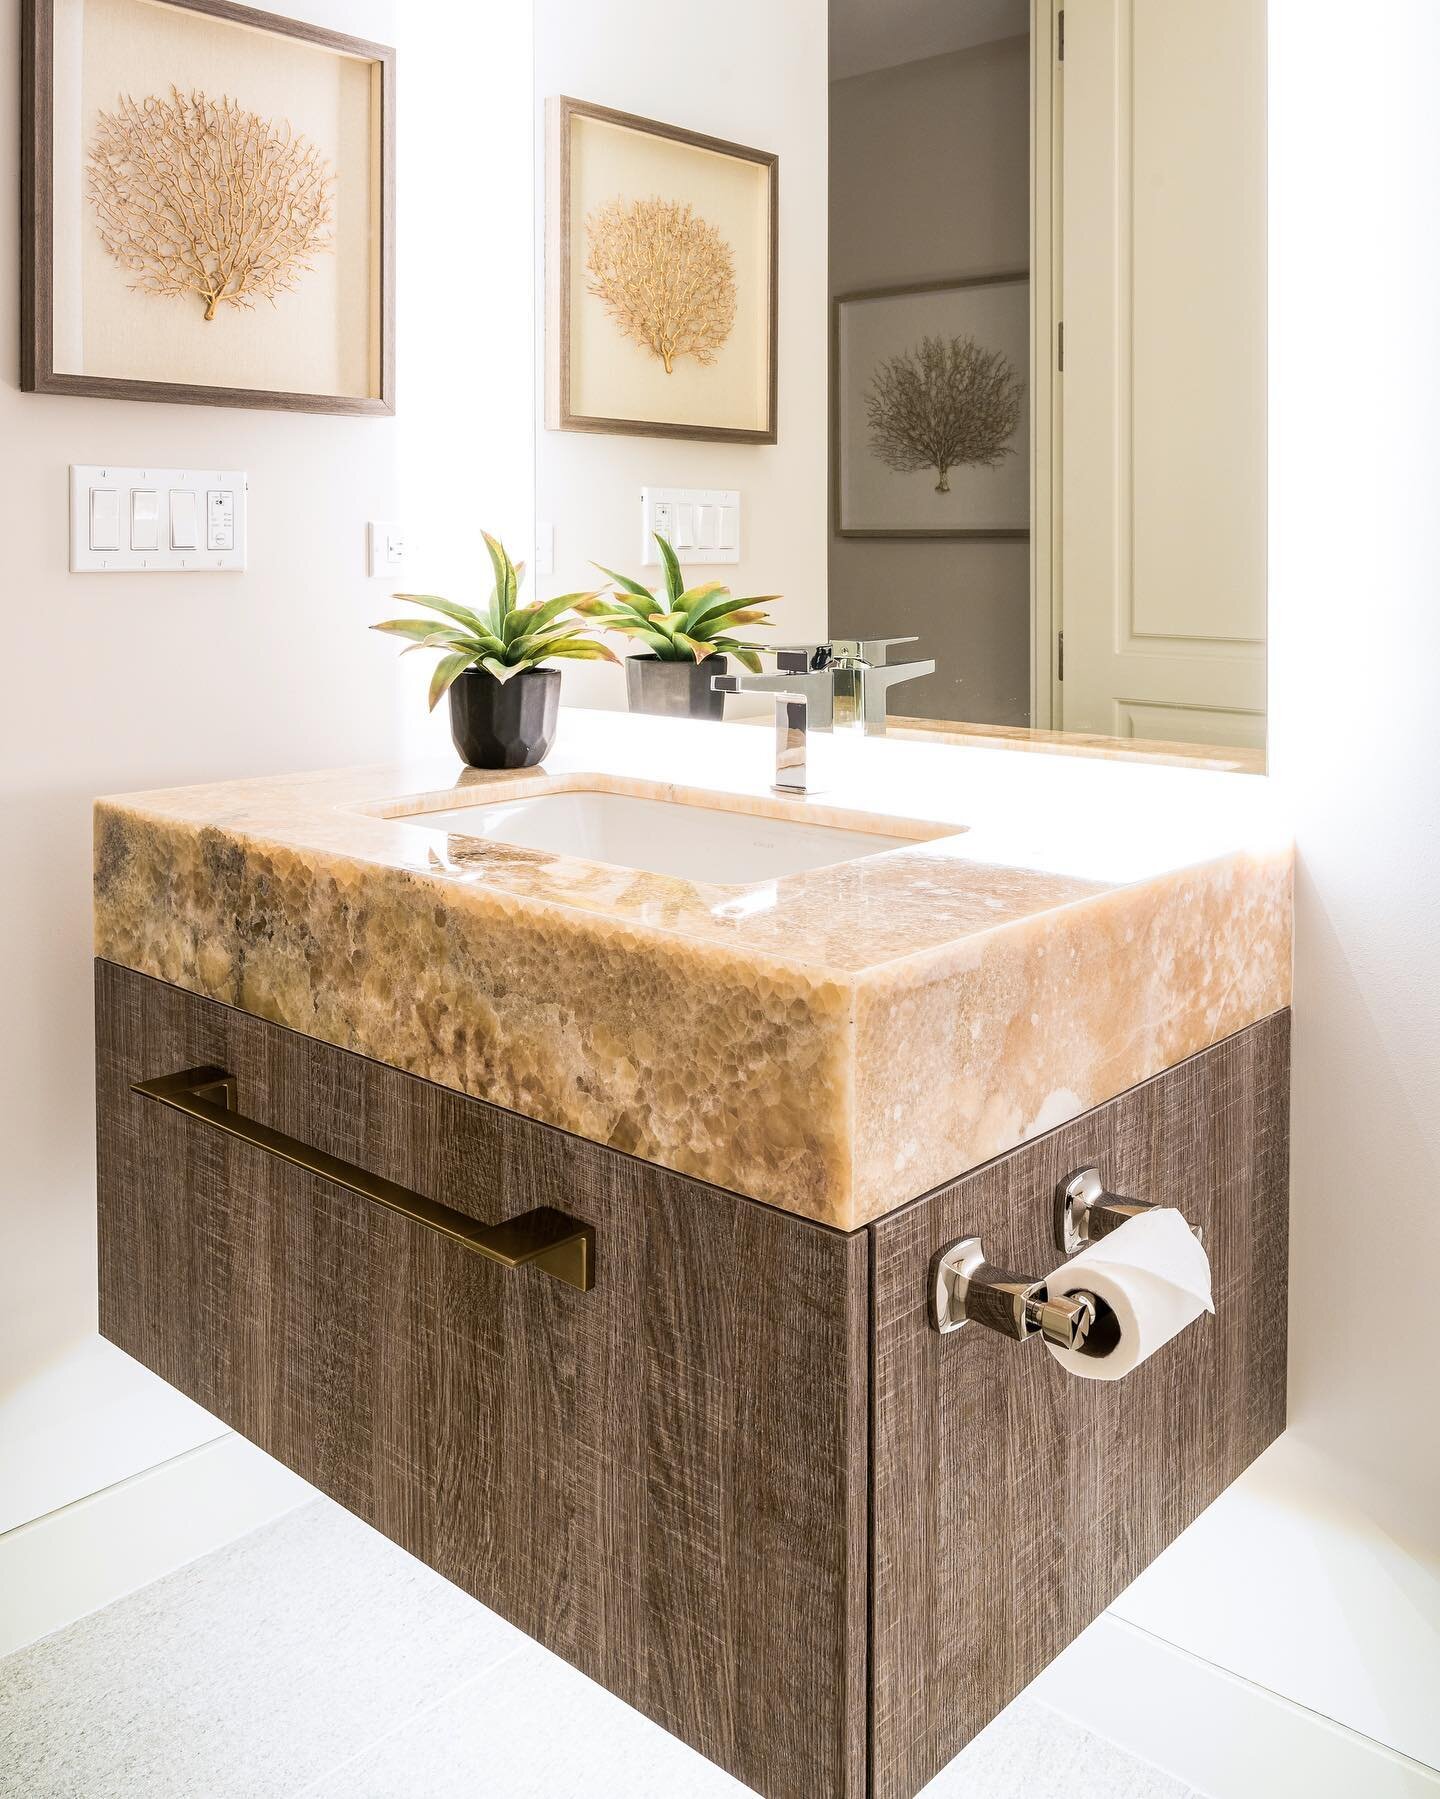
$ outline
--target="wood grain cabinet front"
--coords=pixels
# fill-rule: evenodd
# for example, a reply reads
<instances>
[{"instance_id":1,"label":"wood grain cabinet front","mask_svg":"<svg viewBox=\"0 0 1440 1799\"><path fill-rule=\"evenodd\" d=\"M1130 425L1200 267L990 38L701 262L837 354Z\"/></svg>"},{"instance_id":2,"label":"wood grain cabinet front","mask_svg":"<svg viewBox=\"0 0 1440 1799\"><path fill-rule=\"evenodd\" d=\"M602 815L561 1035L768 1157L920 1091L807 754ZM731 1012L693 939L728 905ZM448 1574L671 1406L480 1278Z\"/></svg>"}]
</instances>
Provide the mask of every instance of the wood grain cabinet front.
<instances>
[{"instance_id":1,"label":"wood grain cabinet front","mask_svg":"<svg viewBox=\"0 0 1440 1799\"><path fill-rule=\"evenodd\" d=\"M1279 1013L904 1209L874 1226L873 1739L875 1799L910 1799L1148 1565L1283 1430L1285 1417L1288 1160L1289 1013ZM1202 1316L1122 1380L1083 1380L1063 1370L1035 1337L1021 1344L974 1325L944 1337L928 1326L931 1256L958 1238L977 1235L1000 1266L1045 1273L1058 1264L1051 1207L1058 1183L1084 1165L1098 1166L1114 1191L1174 1207L1201 1229L1211 1262L1215 1316Z\"/></svg>"},{"instance_id":2,"label":"wood grain cabinet front","mask_svg":"<svg viewBox=\"0 0 1440 1799\"><path fill-rule=\"evenodd\" d=\"M105 962L97 964L101 1322L105 1335L302 1476L769 1799L908 1799L1258 1453L1284 1423L1285 1014L863 1230L848 1236L598 1146ZM974 1231L1015 1265L1054 1266L1047 1238L1053 1180L1082 1161L1204 1223L1217 1275L1217 1311L1113 1386L1073 1380L1039 1348L968 1330L941 1339L926 1316L927 1261L944 1240ZM594 1231L594 1284L587 1292L535 1265L508 1268L465 1246L466 1221L491 1226L550 1207ZM135 1089L200 1066L226 1073L235 1112L261 1127L255 1142ZM363 1172L378 1201L274 1145ZM391 1188L414 1194L452 1230L393 1209Z\"/></svg>"}]
</instances>

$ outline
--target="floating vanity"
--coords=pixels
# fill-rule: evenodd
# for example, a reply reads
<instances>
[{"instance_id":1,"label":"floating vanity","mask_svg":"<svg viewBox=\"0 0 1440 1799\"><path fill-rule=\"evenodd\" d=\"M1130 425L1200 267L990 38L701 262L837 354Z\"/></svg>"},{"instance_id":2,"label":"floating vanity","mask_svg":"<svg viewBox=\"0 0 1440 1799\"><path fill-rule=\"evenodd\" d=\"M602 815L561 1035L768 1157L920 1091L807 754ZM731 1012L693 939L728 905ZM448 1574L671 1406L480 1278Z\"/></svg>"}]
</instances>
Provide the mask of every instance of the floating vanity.
<instances>
[{"instance_id":1,"label":"floating vanity","mask_svg":"<svg viewBox=\"0 0 1440 1799\"><path fill-rule=\"evenodd\" d=\"M106 799L95 811L102 1327L116 1343L379 1529L770 1799L909 1799L1279 1433L1284 1420L1290 857L1263 784L1199 770L908 741L826 741L822 792L801 803L775 799L765 732L572 712L543 771L493 776L443 767L326 772ZM1074 1380L1038 1347L985 1329L936 1330L933 1260L958 1238L981 1237L992 1261L1042 1275L1062 1261L1051 1208L1057 1185L1087 1164L1115 1191L1176 1208L1204 1233L1216 1307L1119 1382Z\"/></svg>"}]
</instances>

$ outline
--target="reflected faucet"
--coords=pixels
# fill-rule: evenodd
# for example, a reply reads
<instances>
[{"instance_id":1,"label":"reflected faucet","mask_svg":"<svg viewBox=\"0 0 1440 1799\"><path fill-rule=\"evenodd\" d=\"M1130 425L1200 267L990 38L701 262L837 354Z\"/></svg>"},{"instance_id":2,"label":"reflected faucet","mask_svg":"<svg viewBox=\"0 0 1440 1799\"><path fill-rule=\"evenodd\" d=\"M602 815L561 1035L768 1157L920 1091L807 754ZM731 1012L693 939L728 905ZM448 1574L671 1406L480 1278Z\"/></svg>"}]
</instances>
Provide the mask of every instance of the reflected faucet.
<instances>
[{"instance_id":1,"label":"reflected faucet","mask_svg":"<svg viewBox=\"0 0 1440 1799\"><path fill-rule=\"evenodd\" d=\"M807 758L809 732L831 732L836 728L871 735L885 732L888 689L894 684L934 672L933 659L888 665L886 655L892 645L918 641L913 637L839 640L775 650L777 665L775 673L712 676L713 689L725 693L768 693L775 697L775 792L803 796L809 789Z\"/></svg>"}]
</instances>

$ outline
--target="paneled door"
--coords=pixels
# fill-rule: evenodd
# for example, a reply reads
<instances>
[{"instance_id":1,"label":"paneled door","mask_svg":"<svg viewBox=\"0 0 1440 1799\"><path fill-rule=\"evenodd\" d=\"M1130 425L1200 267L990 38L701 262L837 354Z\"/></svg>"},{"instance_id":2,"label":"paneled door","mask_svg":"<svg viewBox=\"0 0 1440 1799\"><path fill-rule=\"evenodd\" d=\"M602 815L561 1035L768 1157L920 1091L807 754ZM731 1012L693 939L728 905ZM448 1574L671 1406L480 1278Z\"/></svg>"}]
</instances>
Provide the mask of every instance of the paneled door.
<instances>
[{"instance_id":1,"label":"paneled door","mask_svg":"<svg viewBox=\"0 0 1440 1799\"><path fill-rule=\"evenodd\" d=\"M1060 149L1059 308L1063 326L1058 459L1061 486L1056 626L1063 634L1063 675L1054 688L1058 725L1113 735L1258 747L1264 743L1266 543L1266 6L1253 0L1065 0L1063 38L1056 42Z\"/></svg>"}]
</instances>

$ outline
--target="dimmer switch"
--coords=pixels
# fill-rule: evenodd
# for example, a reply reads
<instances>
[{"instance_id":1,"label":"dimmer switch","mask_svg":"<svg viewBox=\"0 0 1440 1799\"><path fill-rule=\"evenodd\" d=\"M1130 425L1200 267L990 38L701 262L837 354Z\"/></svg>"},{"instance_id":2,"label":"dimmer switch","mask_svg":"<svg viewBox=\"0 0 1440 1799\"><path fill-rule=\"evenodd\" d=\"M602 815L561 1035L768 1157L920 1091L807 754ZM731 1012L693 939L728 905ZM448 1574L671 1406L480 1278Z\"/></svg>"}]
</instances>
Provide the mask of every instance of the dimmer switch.
<instances>
[{"instance_id":1,"label":"dimmer switch","mask_svg":"<svg viewBox=\"0 0 1440 1799\"><path fill-rule=\"evenodd\" d=\"M232 549L234 545L234 492L226 490L213 490L207 493L207 547L211 550L220 551Z\"/></svg>"}]
</instances>

